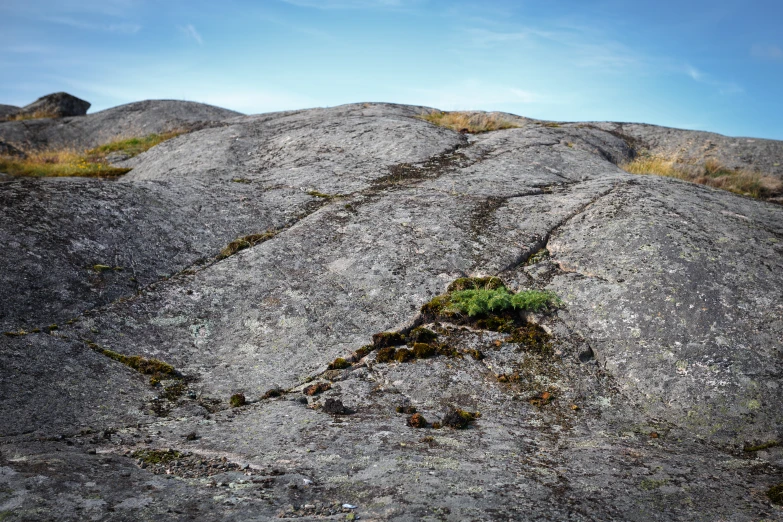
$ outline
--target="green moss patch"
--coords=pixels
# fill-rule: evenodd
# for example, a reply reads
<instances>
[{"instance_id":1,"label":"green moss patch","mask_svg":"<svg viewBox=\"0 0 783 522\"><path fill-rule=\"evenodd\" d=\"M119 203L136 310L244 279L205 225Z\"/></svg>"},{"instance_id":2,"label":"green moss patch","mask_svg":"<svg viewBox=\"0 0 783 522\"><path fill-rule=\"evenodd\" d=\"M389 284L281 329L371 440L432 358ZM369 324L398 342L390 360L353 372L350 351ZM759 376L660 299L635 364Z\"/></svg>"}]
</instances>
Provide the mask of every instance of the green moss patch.
<instances>
[{"instance_id":1,"label":"green moss patch","mask_svg":"<svg viewBox=\"0 0 783 522\"><path fill-rule=\"evenodd\" d=\"M168 463L183 458L185 455L172 449L166 450L140 450L133 453L131 457L138 459L147 464L155 464Z\"/></svg>"},{"instance_id":2,"label":"green moss patch","mask_svg":"<svg viewBox=\"0 0 783 522\"><path fill-rule=\"evenodd\" d=\"M780 483L771 487L767 492L767 495L771 502L779 505L783 505L783 483Z\"/></svg>"},{"instance_id":3,"label":"green moss patch","mask_svg":"<svg viewBox=\"0 0 783 522\"><path fill-rule=\"evenodd\" d=\"M477 412L469 412L459 409L451 409L444 417L441 423L444 426L450 427L454 429L466 429L481 415Z\"/></svg>"},{"instance_id":4,"label":"green moss patch","mask_svg":"<svg viewBox=\"0 0 783 522\"><path fill-rule=\"evenodd\" d=\"M247 403L245 395L241 393L237 393L230 396L229 403L232 408L237 408L246 405Z\"/></svg>"}]
</instances>

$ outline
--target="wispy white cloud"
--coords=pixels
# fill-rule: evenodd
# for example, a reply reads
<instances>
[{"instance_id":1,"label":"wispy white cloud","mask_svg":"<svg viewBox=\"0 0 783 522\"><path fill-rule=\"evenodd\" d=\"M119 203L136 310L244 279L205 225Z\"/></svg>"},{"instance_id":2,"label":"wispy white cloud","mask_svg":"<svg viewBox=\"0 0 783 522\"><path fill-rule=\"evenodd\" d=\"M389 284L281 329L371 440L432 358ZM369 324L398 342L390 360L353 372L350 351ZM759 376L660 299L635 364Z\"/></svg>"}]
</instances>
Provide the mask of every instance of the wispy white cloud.
<instances>
[{"instance_id":1,"label":"wispy white cloud","mask_svg":"<svg viewBox=\"0 0 783 522\"><path fill-rule=\"evenodd\" d=\"M744 90L741 86L734 82L729 82L716 79L711 75L700 70L687 63L683 69L684 73L695 81L712 87L717 89L720 95L742 94Z\"/></svg>"},{"instance_id":2,"label":"wispy white cloud","mask_svg":"<svg viewBox=\"0 0 783 522\"><path fill-rule=\"evenodd\" d=\"M198 43L199 45L203 45L203 40L200 34L192 24L188 24L184 26L178 26L178 29L187 37L192 39Z\"/></svg>"},{"instance_id":3,"label":"wispy white cloud","mask_svg":"<svg viewBox=\"0 0 783 522\"><path fill-rule=\"evenodd\" d=\"M763 60L776 61L783 61L783 50L781 47L774 45L765 45L757 44L752 47L751 52L752 56Z\"/></svg>"},{"instance_id":4,"label":"wispy white cloud","mask_svg":"<svg viewBox=\"0 0 783 522\"><path fill-rule=\"evenodd\" d=\"M107 32L123 34L134 34L138 32L142 29L141 25L133 23L112 23L108 24L98 23L93 23L66 16L51 16L43 19L49 22L68 26L84 30Z\"/></svg>"}]
</instances>

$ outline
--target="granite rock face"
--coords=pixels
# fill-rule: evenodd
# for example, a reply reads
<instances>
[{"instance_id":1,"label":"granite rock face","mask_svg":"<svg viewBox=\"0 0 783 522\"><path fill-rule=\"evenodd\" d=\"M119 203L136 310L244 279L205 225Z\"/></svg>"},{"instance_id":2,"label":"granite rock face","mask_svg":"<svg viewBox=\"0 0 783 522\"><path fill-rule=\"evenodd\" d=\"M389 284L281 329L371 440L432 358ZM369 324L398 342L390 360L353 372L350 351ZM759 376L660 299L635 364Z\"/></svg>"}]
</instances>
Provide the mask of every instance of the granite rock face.
<instances>
[{"instance_id":1,"label":"granite rock face","mask_svg":"<svg viewBox=\"0 0 783 522\"><path fill-rule=\"evenodd\" d=\"M21 108L16 106L0 104L0 121L6 120L11 118L15 116L20 112Z\"/></svg>"},{"instance_id":2,"label":"granite rock face","mask_svg":"<svg viewBox=\"0 0 783 522\"><path fill-rule=\"evenodd\" d=\"M367 520L780 520L783 512L765 493L783 478L783 388L783 207L671 179L630 175L616 166L634 155L627 137L592 124L552 126L519 117L519 127L476 135L454 133L416 118L426 108L386 104L355 105L220 119L122 163L133 170L118 181L75 179L14 179L0 182L0 278L0 361L0 512L5 520L268 519L343 519L352 514ZM518 317L546 341L522 341L511 334L421 312L421 307L465 276L498 276L513 291L535 289L555 292L563 302L558 309ZM410 332L421 325L437 333L438 353L383 363L366 346L379 331ZM47 142L103 140L117 127L142 128L141 121L166 120L124 107L74 133L48 126ZM190 122L218 110L197 106ZM230 397L242 393L248 403L231 408ZM185 121L187 107L178 105L175 112Z\"/></svg>"}]
</instances>

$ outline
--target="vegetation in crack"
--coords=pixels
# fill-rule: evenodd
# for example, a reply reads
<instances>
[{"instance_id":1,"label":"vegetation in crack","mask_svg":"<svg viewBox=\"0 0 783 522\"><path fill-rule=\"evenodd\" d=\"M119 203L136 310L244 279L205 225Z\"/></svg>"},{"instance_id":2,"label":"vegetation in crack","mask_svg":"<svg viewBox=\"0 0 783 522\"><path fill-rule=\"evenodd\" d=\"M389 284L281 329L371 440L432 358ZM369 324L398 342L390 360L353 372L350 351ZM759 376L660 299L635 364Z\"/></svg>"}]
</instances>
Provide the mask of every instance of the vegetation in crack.
<instances>
[{"instance_id":1,"label":"vegetation in crack","mask_svg":"<svg viewBox=\"0 0 783 522\"><path fill-rule=\"evenodd\" d=\"M402 185L426 179L435 179L451 168L465 168L475 163L459 151L459 147L454 147L442 153L432 157L419 164L403 163L392 165L389 169L390 173L385 176L375 179L371 188L372 191L398 185Z\"/></svg>"},{"instance_id":2,"label":"vegetation in crack","mask_svg":"<svg viewBox=\"0 0 783 522\"><path fill-rule=\"evenodd\" d=\"M259 234L251 234L236 239L223 248L217 257L217 260L221 260L229 257L240 251L251 247L266 241L274 237L277 233L277 231L269 229L267 232Z\"/></svg>"},{"instance_id":3,"label":"vegetation in crack","mask_svg":"<svg viewBox=\"0 0 783 522\"><path fill-rule=\"evenodd\" d=\"M132 169L114 166L110 163L130 158L148 150L158 144L184 133L181 129L164 133L118 140L84 151L69 149L62 149L26 152L23 156L0 156L0 171L14 176L27 177L72 177L115 178L125 174Z\"/></svg>"}]
</instances>

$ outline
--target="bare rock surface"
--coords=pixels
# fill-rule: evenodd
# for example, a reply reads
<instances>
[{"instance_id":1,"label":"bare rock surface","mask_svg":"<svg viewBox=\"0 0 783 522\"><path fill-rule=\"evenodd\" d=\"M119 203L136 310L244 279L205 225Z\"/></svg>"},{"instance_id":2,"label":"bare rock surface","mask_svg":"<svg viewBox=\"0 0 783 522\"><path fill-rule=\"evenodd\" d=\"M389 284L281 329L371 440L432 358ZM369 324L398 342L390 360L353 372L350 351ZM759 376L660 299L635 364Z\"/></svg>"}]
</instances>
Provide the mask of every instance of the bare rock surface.
<instances>
[{"instance_id":1,"label":"bare rock surface","mask_svg":"<svg viewBox=\"0 0 783 522\"><path fill-rule=\"evenodd\" d=\"M58 92L41 97L32 103L21 108L18 114L24 116L34 116L42 114L52 118L59 118L69 116L82 116L86 114L91 104L86 101L64 92Z\"/></svg>"},{"instance_id":2,"label":"bare rock surface","mask_svg":"<svg viewBox=\"0 0 783 522\"><path fill-rule=\"evenodd\" d=\"M187 130L216 124L226 119L239 116L237 112L199 103L173 100L148 100L119 106L87 115L58 118L46 118L15 121L0 122L0 140L24 150L34 150L64 148L79 149L91 148L115 139L141 136L175 130Z\"/></svg>"},{"instance_id":3,"label":"bare rock surface","mask_svg":"<svg viewBox=\"0 0 783 522\"><path fill-rule=\"evenodd\" d=\"M425 108L389 104L354 105L233 118L172 139L123 164L134 169L120 180L35 179L0 181L1 292L0 383L0 515L5 520L186 520L350 519L381 520L782 520L783 510L766 495L770 487L783 481L783 390L783 207L675 180L627 174L615 166L635 153L627 138L598 126L552 125L520 118L518 128L465 136L416 119ZM460 276L499 276L511 290L553 290L563 302L556 310L516 318L541 337L536 341L419 311ZM413 337L412 327L430 328L439 352L411 343L395 361L367 348L376 333L394 330Z\"/></svg>"},{"instance_id":4,"label":"bare rock surface","mask_svg":"<svg viewBox=\"0 0 783 522\"><path fill-rule=\"evenodd\" d=\"M0 104L0 121L16 116L20 112L21 108L16 106L8 105L4 104Z\"/></svg>"}]
</instances>

